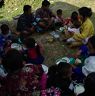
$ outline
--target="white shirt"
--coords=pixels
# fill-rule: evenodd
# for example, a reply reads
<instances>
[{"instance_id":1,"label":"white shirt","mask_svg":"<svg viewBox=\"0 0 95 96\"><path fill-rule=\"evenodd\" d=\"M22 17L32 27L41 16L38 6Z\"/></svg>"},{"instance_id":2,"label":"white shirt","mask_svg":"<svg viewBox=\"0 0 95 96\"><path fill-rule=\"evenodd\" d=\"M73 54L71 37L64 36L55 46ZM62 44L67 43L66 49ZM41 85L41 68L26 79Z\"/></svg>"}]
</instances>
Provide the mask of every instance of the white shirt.
<instances>
[{"instance_id":1,"label":"white shirt","mask_svg":"<svg viewBox=\"0 0 95 96\"><path fill-rule=\"evenodd\" d=\"M87 76L89 73L94 72L95 72L95 56L90 56L87 58L86 59L84 63L84 66L82 67L82 71L85 76Z\"/></svg>"}]
</instances>

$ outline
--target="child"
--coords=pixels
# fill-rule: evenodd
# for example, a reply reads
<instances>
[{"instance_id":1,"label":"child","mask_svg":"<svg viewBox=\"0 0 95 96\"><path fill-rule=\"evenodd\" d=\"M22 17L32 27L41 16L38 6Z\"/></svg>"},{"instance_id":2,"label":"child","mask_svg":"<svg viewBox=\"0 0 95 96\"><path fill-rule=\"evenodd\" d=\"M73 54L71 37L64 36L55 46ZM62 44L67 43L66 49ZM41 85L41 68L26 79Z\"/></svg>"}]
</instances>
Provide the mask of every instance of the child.
<instances>
[{"instance_id":1,"label":"child","mask_svg":"<svg viewBox=\"0 0 95 96\"><path fill-rule=\"evenodd\" d=\"M62 10L60 9L58 9L56 13L57 13L55 20L55 25L58 26L63 26L64 24L64 19L62 15Z\"/></svg>"},{"instance_id":2,"label":"child","mask_svg":"<svg viewBox=\"0 0 95 96\"><path fill-rule=\"evenodd\" d=\"M27 61L28 63L37 64L42 64L44 60L44 58L42 54L43 52L43 45L42 47L40 43L40 45L36 43L36 41L31 37L29 37L24 40L24 44L27 50L26 54L27 56Z\"/></svg>"},{"instance_id":3,"label":"child","mask_svg":"<svg viewBox=\"0 0 95 96\"><path fill-rule=\"evenodd\" d=\"M80 58L82 62L83 63L85 59L86 58L87 58L89 53L87 45L84 45L80 46L76 53L71 55L72 56L75 58Z\"/></svg>"},{"instance_id":4,"label":"child","mask_svg":"<svg viewBox=\"0 0 95 96\"><path fill-rule=\"evenodd\" d=\"M74 69L74 73L76 74L75 79L76 77L79 82L79 80L82 81L89 73L94 72L95 72L95 42L94 44L95 40L95 36L92 36L88 41L88 49L89 53L88 57L86 57L85 61L84 59L84 64L81 66Z\"/></svg>"},{"instance_id":5,"label":"child","mask_svg":"<svg viewBox=\"0 0 95 96\"><path fill-rule=\"evenodd\" d=\"M75 11L73 11L71 15L72 16L66 19L65 20L64 24L68 26L72 26L76 20L77 21L79 22L80 18L79 17L77 12ZM78 22L77 24L74 24L78 26ZM79 24L80 24L81 23L79 23Z\"/></svg>"},{"instance_id":6,"label":"child","mask_svg":"<svg viewBox=\"0 0 95 96\"><path fill-rule=\"evenodd\" d=\"M67 42L70 43L72 39L70 38L72 37L74 33L80 33L80 29L81 23L77 12L75 11L73 12L72 12L69 22L67 26L67 31L65 33L66 39L67 37ZM69 38L69 39L68 40L68 38Z\"/></svg>"},{"instance_id":7,"label":"child","mask_svg":"<svg viewBox=\"0 0 95 96\"><path fill-rule=\"evenodd\" d=\"M2 55L4 50L4 46L5 47L10 43L12 39L12 36L10 31L8 25L4 24L0 26L2 27L1 28L0 41L0 55ZM6 42L8 44L5 46Z\"/></svg>"},{"instance_id":8,"label":"child","mask_svg":"<svg viewBox=\"0 0 95 96\"><path fill-rule=\"evenodd\" d=\"M82 71L85 76L87 76L89 73L94 72L95 72L95 36L92 36L88 41L88 46L89 54L88 58L85 59L84 66L82 67Z\"/></svg>"},{"instance_id":9,"label":"child","mask_svg":"<svg viewBox=\"0 0 95 96\"><path fill-rule=\"evenodd\" d=\"M23 9L23 13L19 18L17 24L17 28L18 34L19 32L23 34L29 35L33 34L31 33L34 32L34 26L33 28L32 24L34 21L34 17L33 13L31 13L32 8L31 7L30 5L24 5Z\"/></svg>"},{"instance_id":10,"label":"child","mask_svg":"<svg viewBox=\"0 0 95 96\"><path fill-rule=\"evenodd\" d=\"M55 17L50 9L49 10L50 2L47 0L43 0L42 3L42 7L37 9L36 12L35 16L36 18L36 22L32 25L35 25L37 32L43 32L43 31L48 29L51 28L52 28L53 24L53 19L51 18Z\"/></svg>"},{"instance_id":11,"label":"child","mask_svg":"<svg viewBox=\"0 0 95 96\"><path fill-rule=\"evenodd\" d=\"M71 17L71 24L70 22L67 30L67 33L65 33L71 36L75 33L80 33L80 27L81 23L78 17L78 14L76 11L72 12ZM69 39L66 41L69 42L71 40Z\"/></svg>"},{"instance_id":12,"label":"child","mask_svg":"<svg viewBox=\"0 0 95 96\"><path fill-rule=\"evenodd\" d=\"M82 23L81 27L80 28L80 33L74 33L72 37L71 37L69 41L71 42L72 47L75 46L82 45L83 44L87 44L89 38L94 35L94 29L93 24L90 19L90 18L92 14L92 10L90 8L86 7L83 7L78 10L79 11L80 19Z\"/></svg>"},{"instance_id":13,"label":"child","mask_svg":"<svg viewBox=\"0 0 95 96\"><path fill-rule=\"evenodd\" d=\"M95 87L95 72L93 72L89 74L86 78L84 84L85 90L86 91L81 94L77 96L94 96L95 94L95 89L94 91Z\"/></svg>"},{"instance_id":14,"label":"child","mask_svg":"<svg viewBox=\"0 0 95 96\"><path fill-rule=\"evenodd\" d=\"M72 69L71 65L70 65L67 63L65 63L61 62L58 66L56 65L51 66L48 73L47 86L47 90L46 91L44 90L42 91L42 95L40 96L66 96L64 95L69 96L74 96L73 92L69 89L69 86L71 82Z\"/></svg>"},{"instance_id":15,"label":"child","mask_svg":"<svg viewBox=\"0 0 95 96\"><path fill-rule=\"evenodd\" d=\"M3 94L1 95L0 96L7 96L5 95L14 96L30 96L30 95L34 96L33 94L37 91L39 91L41 87L40 86L40 80L43 73L43 69L42 69L41 65L37 65L27 64L24 65L23 59L22 56L19 51L15 50L16 49L12 49L8 51L2 61L2 63L8 74L6 78L5 77L4 85L1 87L0 88L1 89L0 92L1 93Z\"/></svg>"}]
</instances>

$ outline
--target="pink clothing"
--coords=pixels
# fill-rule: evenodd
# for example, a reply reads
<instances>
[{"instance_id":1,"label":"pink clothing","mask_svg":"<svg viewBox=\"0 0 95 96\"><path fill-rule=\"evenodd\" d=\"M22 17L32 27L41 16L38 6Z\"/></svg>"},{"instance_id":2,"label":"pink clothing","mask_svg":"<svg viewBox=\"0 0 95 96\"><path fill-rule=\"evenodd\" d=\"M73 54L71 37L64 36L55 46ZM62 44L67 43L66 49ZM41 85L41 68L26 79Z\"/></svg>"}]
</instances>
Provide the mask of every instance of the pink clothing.
<instances>
[{"instance_id":1,"label":"pink clothing","mask_svg":"<svg viewBox=\"0 0 95 96\"><path fill-rule=\"evenodd\" d=\"M61 90L58 88L52 87L46 90L42 90L41 92L41 96L61 96Z\"/></svg>"},{"instance_id":2,"label":"pink clothing","mask_svg":"<svg viewBox=\"0 0 95 96\"><path fill-rule=\"evenodd\" d=\"M4 85L3 84L0 88L0 96L6 96L6 94L9 96L32 96L34 91L40 91L41 89L40 81L43 73L43 70L41 65L37 65L27 64L21 69L23 70L19 70L16 72L11 74L7 74L9 75L5 78Z\"/></svg>"},{"instance_id":3,"label":"pink clothing","mask_svg":"<svg viewBox=\"0 0 95 96\"><path fill-rule=\"evenodd\" d=\"M44 90L46 89L47 81L47 74L43 73L40 84L43 91Z\"/></svg>"}]
</instances>

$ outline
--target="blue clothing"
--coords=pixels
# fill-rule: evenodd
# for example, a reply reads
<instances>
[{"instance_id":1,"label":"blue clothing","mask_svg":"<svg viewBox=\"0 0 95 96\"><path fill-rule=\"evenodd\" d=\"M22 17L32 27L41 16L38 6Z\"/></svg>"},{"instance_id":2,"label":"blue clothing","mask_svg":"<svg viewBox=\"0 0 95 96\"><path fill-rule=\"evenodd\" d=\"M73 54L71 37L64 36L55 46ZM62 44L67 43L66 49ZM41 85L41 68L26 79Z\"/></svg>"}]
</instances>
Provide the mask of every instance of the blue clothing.
<instances>
[{"instance_id":1,"label":"blue clothing","mask_svg":"<svg viewBox=\"0 0 95 96\"><path fill-rule=\"evenodd\" d=\"M45 30L39 26L39 22L43 21L40 19L42 18L35 18L35 20L32 24L34 25L32 26L35 26L36 31L39 32L43 32Z\"/></svg>"},{"instance_id":2,"label":"blue clothing","mask_svg":"<svg viewBox=\"0 0 95 96\"><path fill-rule=\"evenodd\" d=\"M0 57L2 57L3 51L4 45L5 47L6 42L10 40L11 41L12 40L12 36L10 35L6 35L6 36L2 34L0 34Z\"/></svg>"},{"instance_id":3,"label":"blue clothing","mask_svg":"<svg viewBox=\"0 0 95 96\"><path fill-rule=\"evenodd\" d=\"M82 67L78 67L74 69L73 68L73 73L72 78L73 80L77 80L78 83L83 83L83 81L85 77L83 73L82 72Z\"/></svg>"},{"instance_id":4,"label":"blue clothing","mask_svg":"<svg viewBox=\"0 0 95 96\"><path fill-rule=\"evenodd\" d=\"M83 51L81 52L81 56L88 57L88 49L86 45L81 45L83 46L80 46L79 50Z\"/></svg>"}]
</instances>

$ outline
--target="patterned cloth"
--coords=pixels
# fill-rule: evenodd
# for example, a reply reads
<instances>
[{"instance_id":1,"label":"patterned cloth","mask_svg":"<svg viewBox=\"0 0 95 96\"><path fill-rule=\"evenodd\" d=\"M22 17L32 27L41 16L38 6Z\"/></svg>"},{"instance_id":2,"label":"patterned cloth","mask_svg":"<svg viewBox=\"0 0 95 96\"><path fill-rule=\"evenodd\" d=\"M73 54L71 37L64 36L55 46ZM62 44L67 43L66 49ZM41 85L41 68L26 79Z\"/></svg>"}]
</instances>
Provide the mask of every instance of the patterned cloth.
<instances>
[{"instance_id":1,"label":"patterned cloth","mask_svg":"<svg viewBox=\"0 0 95 96\"><path fill-rule=\"evenodd\" d=\"M41 92L41 96L61 96L61 90L58 88L50 87L52 88L50 88L46 90L42 90Z\"/></svg>"},{"instance_id":2,"label":"patterned cloth","mask_svg":"<svg viewBox=\"0 0 95 96\"><path fill-rule=\"evenodd\" d=\"M25 65L22 69L23 70L18 70L17 72L10 74L9 73L5 79L5 82L3 79L4 84L3 82L2 86L0 86L0 96L8 96L6 95L11 96L33 96L33 95L35 92L40 90L41 88L40 83L41 77L43 73L43 71L41 65L36 65L29 64Z\"/></svg>"}]
</instances>

